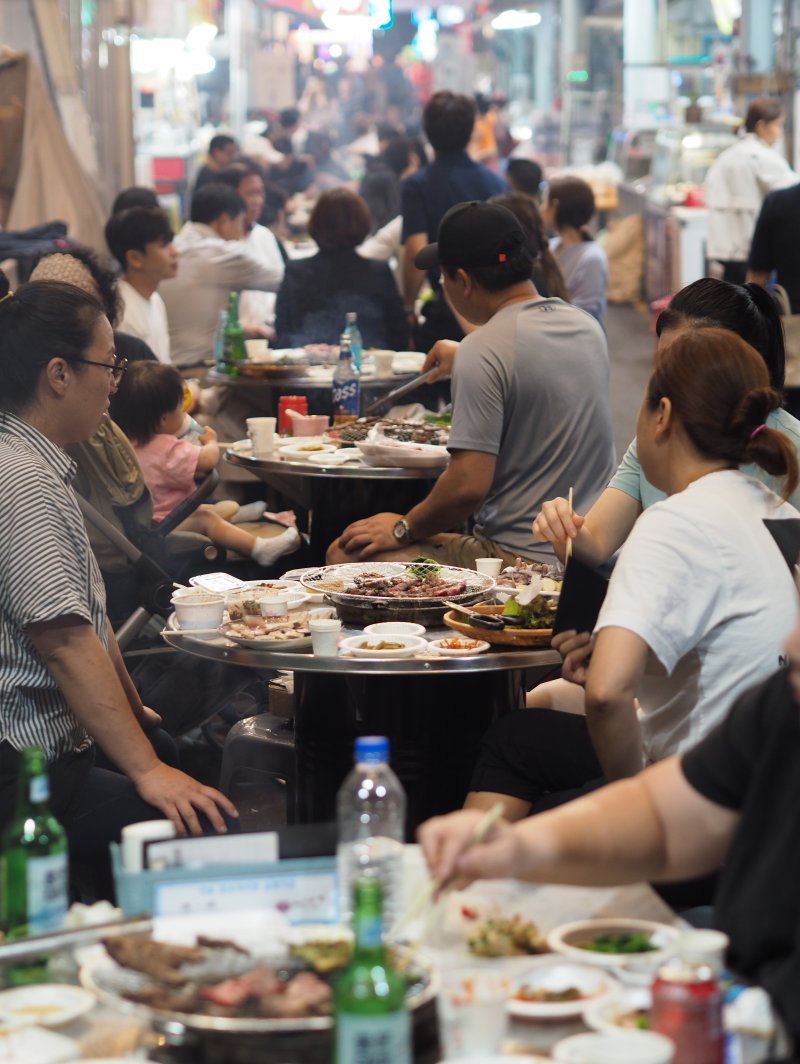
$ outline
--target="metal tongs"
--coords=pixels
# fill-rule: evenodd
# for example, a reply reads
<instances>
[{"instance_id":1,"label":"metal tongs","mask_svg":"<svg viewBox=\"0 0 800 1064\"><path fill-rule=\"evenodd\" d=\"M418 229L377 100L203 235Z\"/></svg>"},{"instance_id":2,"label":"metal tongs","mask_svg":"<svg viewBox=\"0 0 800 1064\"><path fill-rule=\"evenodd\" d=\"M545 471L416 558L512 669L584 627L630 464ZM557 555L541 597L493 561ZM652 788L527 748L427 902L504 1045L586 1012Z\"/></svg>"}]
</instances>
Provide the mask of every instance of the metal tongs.
<instances>
[{"instance_id":1,"label":"metal tongs","mask_svg":"<svg viewBox=\"0 0 800 1064\"><path fill-rule=\"evenodd\" d=\"M407 394L423 384L426 383L429 378L438 368L438 364L427 371L419 375L380 398L373 401L364 409L364 415L368 415L379 409L389 403Z\"/></svg>"},{"instance_id":2,"label":"metal tongs","mask_svg":"<svg viewBox=\"0 0 800 1064\"><path fill-rule=\"evenodd\" d=\"M95 943L103 938L121 935L149 933L153 928L152 920L146 915L125 920L87 926L54 932L0 944L0 967L13 962Z\"/></svg>"},{"instance_id":3,"label":"metal tongs","mask_svg":"<svg viewBox=\"0 0 800 1064\"><path fill-rule=\"evenodd\" d=\"M481 628L486 630L499 631L504 629L506 625L504 619L500 616L495 616L483 614L451 601L444 600L444 605L464 614L470 618L470 622L474 627Z\"/></svg>"}]
</instances>

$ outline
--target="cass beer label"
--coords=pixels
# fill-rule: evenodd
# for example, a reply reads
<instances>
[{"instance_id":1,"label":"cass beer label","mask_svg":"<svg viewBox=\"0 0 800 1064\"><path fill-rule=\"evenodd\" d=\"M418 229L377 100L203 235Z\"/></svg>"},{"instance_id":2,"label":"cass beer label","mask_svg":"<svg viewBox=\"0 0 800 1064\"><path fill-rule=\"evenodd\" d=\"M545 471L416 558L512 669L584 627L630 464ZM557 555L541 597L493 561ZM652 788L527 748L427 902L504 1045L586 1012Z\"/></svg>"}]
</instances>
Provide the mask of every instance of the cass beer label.
<instances>
[{"instance_id":1,"label":"cass beer label","mask_svg":"<svg viewBox=\"0 0 800 1064\"><path fill-rule=\"evenodd\" d=\"M336 1022L336 1064L410 1064L410 1017L407 1011L401 1011L396 1013L377 1015L338 1014Z\"/></svg>"},{"instance_id":2,"label":"cass beer label","mask_svg":"<svg viewBox=\"0 0 800 1064\"><path fill-rule=\"evenodd\" d=\"M359 382L355 377L342 381L335 381L332 390L333 412L335 416L348 416L357 417L359 412Z\"/></svg>"}]
</instances>

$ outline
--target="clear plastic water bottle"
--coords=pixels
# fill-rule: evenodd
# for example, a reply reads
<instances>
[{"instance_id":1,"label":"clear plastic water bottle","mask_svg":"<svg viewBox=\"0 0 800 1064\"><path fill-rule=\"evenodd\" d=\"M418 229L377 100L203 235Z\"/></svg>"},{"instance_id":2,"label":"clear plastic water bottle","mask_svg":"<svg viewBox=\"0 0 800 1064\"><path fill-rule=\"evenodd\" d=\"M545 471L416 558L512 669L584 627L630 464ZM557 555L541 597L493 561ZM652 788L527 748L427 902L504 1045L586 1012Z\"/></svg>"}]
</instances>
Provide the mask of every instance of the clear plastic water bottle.
<instances>
[{"instance_id":1,"label":"clear plastic water bottle","mask_svg":"<svg viewBox=\"0 0 800 1064\"><path fill-rule=\"evenodd\" d=\"M348 312L346 315L346 323L344 331L344 335L349 336L353 364L357 371L361 371L362 365L363 341L361 333L357 323L357 312Z\"/></svg>"},{"instance_id":2,"label":"clear plastic water bottle","mask_svg":"<svg viewBox=\"0 0 800 1064\"><path fill-rule=\"evenodd\" d=\"M358 419L360 406L360 374L353 362L349 336L341 334L339 359L333 374L332 393L332 410L334 426L346 424Z\"/></svg>"},{"instance_id":3,"label":"clear plastic water bottle","mask_svg":"<svg viewBox=\"0 0 800 1064\"><path fill-rule=\"evenodd\" d=\"M384 899L384 926L387 931L401 914L402 858L405 829L406 797L402 784L389 766L389 739L381 736L368 736L355 739L355 765L344 781L338 793L337 812L339 835L337 854L340 913L343 922L352 921L353 892L355 881L366 871L377 872L382 883Z\"/></svg>"}]
</instances>

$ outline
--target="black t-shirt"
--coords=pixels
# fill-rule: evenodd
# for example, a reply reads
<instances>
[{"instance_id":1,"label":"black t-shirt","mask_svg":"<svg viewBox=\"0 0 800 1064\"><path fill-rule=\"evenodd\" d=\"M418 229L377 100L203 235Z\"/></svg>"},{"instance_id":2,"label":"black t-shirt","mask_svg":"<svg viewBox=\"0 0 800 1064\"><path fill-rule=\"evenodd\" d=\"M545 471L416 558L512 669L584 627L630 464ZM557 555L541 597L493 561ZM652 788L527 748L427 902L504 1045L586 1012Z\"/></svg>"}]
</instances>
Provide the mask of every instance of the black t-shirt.
<instances>
[{"instance_id":1,"label":"black t-shirt","mask_svg":"<svg viewBox=\"0 0 800 1064\"><path fill-rule=\"evenodd\" d=\"M786 669L741 696L725 720L681 760L684 774L691 786L709 800L740 812L740 822L727 856L715 902L715 921L731 938L728 961L733 970L769 991L796 1041L800 1040L800 708L793 698Z\"/></svg>"},{"instance_id":2,"label":"black t-shirt","mask_svg":"<svg viewBox=\"0 0 800 1064\"><path fill-rule=\"evenodd\" d=\"M764 201L753 235L748 265L754 271L776 271L778 283L785 288L794 313L800 313L800 256L797 251L800 240L800 184L786 189L778 190L768 194Z\"/></svg>"}]
</instances>

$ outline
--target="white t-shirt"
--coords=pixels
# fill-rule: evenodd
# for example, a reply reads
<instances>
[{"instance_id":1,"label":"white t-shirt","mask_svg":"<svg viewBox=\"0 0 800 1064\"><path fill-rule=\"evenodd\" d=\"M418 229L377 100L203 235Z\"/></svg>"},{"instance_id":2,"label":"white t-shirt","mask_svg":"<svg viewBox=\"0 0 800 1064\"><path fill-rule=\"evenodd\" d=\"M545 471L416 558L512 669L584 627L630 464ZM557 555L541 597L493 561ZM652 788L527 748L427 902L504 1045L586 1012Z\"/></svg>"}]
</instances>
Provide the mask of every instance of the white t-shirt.
<instances>
[{"instance_id":1,"label":"white t-shirt","mask_svg":"<svg viewBox=\"0 0 800 1064\"><path fill-rule=\"evenodd\" d=\"M158 359L166 363L170 363L170 344L168 320L165 304L158 292L154 292L149 299L142 295L122 277L117 284L123 304L123 315L117 327L118 331L136 336L148 344Z\"/></svg>"},{"instance_id":2,"label":"white t-shirt","mask_svg":"<svg viewBox=\"0 0 800 1064\"><path fill-rule=\"evenodd\" d=\"M243 242L250 254L276 273L282 279L285 269L285 265L275 236L270 229L259 224L255 224ZM274 319L276 296L275 292L252 290L246 290L241 293L239 304L239 315L242 322L255 325L272 324Z\"/></svg>"},{"instance_id":3,"label":"white t-shirt","mask_svg":"<svg viewBox=\"0 0 800 1064\"><path fill-rule=\"evenodd\" d=\"M783 642L798 620L798 599L790 570L763 519L800 519L800 513L759 482L737 470L709 473L681 492L645 509L621 550L595 630L616 626L634 632L648 644L651 652L638 696L642 709L640 720L645 758L657 761L692 746L726 715L738 695L777 670Z\"/></svg>"}]
</instances>

